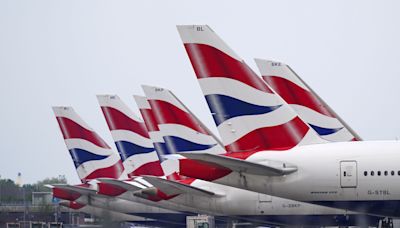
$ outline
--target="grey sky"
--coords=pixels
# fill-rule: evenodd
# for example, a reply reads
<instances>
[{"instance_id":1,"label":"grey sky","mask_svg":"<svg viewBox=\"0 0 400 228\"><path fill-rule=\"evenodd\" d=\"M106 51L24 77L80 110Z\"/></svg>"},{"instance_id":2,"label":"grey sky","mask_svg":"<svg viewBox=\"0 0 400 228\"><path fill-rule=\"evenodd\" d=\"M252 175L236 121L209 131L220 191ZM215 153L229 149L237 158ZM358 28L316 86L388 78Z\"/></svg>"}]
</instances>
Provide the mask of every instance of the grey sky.
<instances>
[{"instance_id":1,"label":"grey sky","mask_svg":"<svg viewBox=\"0 0 400 228\"><path fill-rule=\"evenodd\" d=\"M136 111L131 94L141 93L140 84L164 86L171 89L210 127L215 128L176 29L175 24L208 24L243 58L256 70L252 57L264 58L286 62L351 126L365 139L393 139L400 135L399 107L400 61L400 1L392 1L192 1L91 1L34 1L2 0L0 4L0 139L1 145L0 176L14 179L20 171L25 182L32 182L48 177L65 174L71 183L77 183L78 179L51 109L51 105L72 105L87 122L104 137L107 142L115 149L94 95L108 93L117 94Z\"/></svg>"}]
</instances>

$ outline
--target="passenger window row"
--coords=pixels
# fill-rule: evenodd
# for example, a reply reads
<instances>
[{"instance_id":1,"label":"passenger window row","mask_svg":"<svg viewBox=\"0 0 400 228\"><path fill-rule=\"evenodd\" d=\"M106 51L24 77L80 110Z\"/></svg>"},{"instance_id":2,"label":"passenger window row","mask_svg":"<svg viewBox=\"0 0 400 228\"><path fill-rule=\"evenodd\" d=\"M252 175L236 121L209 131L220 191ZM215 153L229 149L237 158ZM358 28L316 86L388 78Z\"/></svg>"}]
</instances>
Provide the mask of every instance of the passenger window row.
<instances>
[{"instance_id":1,"label":"passenger window row","mask_svg":"<svg viewBox=\"0 0 400 228\"><path fill-rule=\"evenodd\" d=\"M382 175L387 176L389 175L389 171L385 171L381 172L382 171L377 171L376 174L377 176L381 176ZM369 176L367 175L374 176L375 174L375 172L373 171L367 172L369 171L364 171L364 176ZM393 171L390 171L390 175L393 176L395 175L395 171L391 170ZM400 169L398 172L397 170L397 175L400 176Z\"/></svg>"}]
</instances>

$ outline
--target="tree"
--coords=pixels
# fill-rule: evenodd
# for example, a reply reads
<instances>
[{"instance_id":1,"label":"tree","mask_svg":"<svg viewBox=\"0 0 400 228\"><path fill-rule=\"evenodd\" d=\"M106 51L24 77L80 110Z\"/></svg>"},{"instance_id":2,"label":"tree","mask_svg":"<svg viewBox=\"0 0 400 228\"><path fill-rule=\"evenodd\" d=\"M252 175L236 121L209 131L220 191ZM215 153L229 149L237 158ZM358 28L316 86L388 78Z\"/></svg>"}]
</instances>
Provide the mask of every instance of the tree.
<instances>
[{"instance_id":1,"label":"tree","mask_svg":"<svg viewBox=\"0 0 400 228\"><path fill-rule=\"evenodd\" d=\"M67 179L63 175L59 175L58 177L47 178L43 179L45 180L39 181L35 184L34 183L35 189L35 191L39 192L44 191L49 191L49 188L44 185L59 184L65 184L67 183Z\"/></svg>"},{"instance_id":2,"label":"tree","mask_svg":"<svg viewBox=\"0 0 400 228\"><path fill-rule=\"evenodd\" d=\"M57 176L59 177L46 178L34 184L25 184L21 187L15 184L14 180L8 179L0 179L0 203L21 203L25 200L30 201L32 198L32 192L47 192L52 191L44 185L50 184L63 183L67 183L67 179L63 175Z\"/></svg>"}]
</instances>

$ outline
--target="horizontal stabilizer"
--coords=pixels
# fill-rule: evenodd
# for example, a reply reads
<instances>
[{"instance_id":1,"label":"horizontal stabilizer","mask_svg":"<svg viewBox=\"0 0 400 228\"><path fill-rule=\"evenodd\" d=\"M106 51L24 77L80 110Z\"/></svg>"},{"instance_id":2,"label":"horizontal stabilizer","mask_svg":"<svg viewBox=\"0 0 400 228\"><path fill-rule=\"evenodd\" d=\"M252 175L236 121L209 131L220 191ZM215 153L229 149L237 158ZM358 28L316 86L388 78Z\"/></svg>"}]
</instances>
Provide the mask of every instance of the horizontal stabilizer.
<instances>
[{"instance_id":1,"label":"horizontal stabilizer","mask_svg":"<svg viewBox=\"0 0 400 228\"><path fill-rule=\"evenodd\" d=\"M258 163L252 162L231 157L224 156L205 153L194 153L187 152L179 154L190 159L227 168L233 171L250 174L268 176L280 176L292 173L297 171L297 167L280 161L264 160Z\"/></svg>"},{"instance_id":2,"label":"horizontal stabilizer","mask_svg":"<svg viewBox=\"0 0 400 228\"><path fill-rule=\"evenodd\" d=\"M115 179L109 178L98 178L97 180L104 183L117 186L126 190L127 191L131 191L133 192L142 190L142 189L146 187L136 182L128 182Z\"/></svg>"},{"instance_id":3,"label":"horizontal stabilizer","mask_svg":"<svg viewBox=\"0 0 400 228\"><path fill-rule=\"evenodd\" d=\"M96 190L83 187L76 186L65 184L53 184L51 185L55 188L59 188L67 191L71 191L79 193L83 195L96 195L97 193L97 191Z\"/></svg>"},{"instance_id":4,"label":"horizontal stabilizer","mask_svg":"<svg viewBox=\"0 0 400 228\"><path fill-rule=\"evenodd\" d=\"M54 189L52 188L56 187L50 184L45 184L44 186L50 189Z\"/></svg>"},{"instance_id":5,"label":"horizontal stabilizer","mask_svg":"<svg viewBox=\"0 0 400 228\"><path fill-rule=\"evenodd\" d=\"M165 179L153 176L143 176L143 178L156 187L164 193L168 195L184 194L184 193L196 195L209 197L212 196L217 196L217 194L213 192L199 188L195 187L175 181Z\"/></svg>"},{"instance_id":6,"label":"horizontal stabilizer","mask_svg":"<svg viewBox=\"0 0 400 228\"><path fill-rule=\"evenodd\" d=\"M64 201L60 201L59 204L59 205L72 209L77 210L82 208L86 206L86 205L71 201L67 201L63 200Z\"/></svg>"}]
</instances>

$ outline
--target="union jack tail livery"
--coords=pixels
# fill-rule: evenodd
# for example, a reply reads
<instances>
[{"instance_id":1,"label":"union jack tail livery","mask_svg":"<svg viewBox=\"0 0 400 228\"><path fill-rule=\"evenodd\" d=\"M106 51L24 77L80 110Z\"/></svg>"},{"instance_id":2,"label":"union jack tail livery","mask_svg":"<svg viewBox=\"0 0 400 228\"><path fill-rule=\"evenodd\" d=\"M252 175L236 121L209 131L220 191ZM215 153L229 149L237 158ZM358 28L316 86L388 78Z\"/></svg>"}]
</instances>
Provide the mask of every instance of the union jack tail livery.
<instances>
[{"instance_id":1,"label":"union jack tail livery","mask_svg":"<svg viewBox=\"0 0 400 228\"><path fill-rule=\"evenodd\" d=\"M144 123L141 119L139 119L117 95L98 95L97 97L103 113L117 148L129 177L145 175L162 176L163 174L158 155L154 148Z\"/></svg>"},{"instance_id":2,"label":"union jack tail livery","mask_svg":"<svg viewBox=\"0 0 400 228\"><path fill-rule=\"evenodd\" d=\"M302 79L287 65L283 63L259 59L255 59L257 65L265 82L291 106L305 122L306 122L323 138L327 140L336 142L343 141L349 141L360 140L359 136L349 127L346 124Z\"/></svg>"},{"instance_id":3,"label":"union jack tail livery","mask_svg":"<svg viewBox=\"0 0 400 228\"><path fill-rule=\"evenodd\" d=\"M88 126L73 109L72 107L52 107L64 138L64 140L72 158L78 174L82 182L86 182L93 179L105 177L119 179L123 173L124 169L119 155L112 150L103 139Z\"/></svg>"},{"instance_id":4,"label":"union jack tail livery","mask_svg":"<svg viewBox=\"0 0 400 228\"><path fill-rule=\"evenodd\" d=\"M153 143L155 149L159 155L159 156L162 162L163 158L162 155L166 155L169 154L168 149L167 151L166 146L159 129L152 110L150 105L146 97L134 95L134 98L139 109L151 140Z\"/></svg>"},{"instance_id":5,"label":"union jack tail livery","mask_svg":"<svg viewBox=\"0 0 400 228\"><path fill-rule=\"evenodd\" d=\"M252 153L263 150L286 150L298 145L321 141L315 132L309 128L285 102L271 90L263 80L247 66L245 62L231 49L206 25L191 25L189 26L178 26L178 30L195 72L225 147L228 152L239 152Z\"/></svg>"},{"instance_id":6,"label":"union jack tail livery","mask_svg":"<svg viewBox=\"0 0 400 228\"><path fill-rule=\"evenodd\" d=\"M167 146L169 153L173 154L185 152L198 152L216 154L225 154L226 152L222 145L210 131L186 108L182 102L180 102L172 92L166 89L162 88L147 86L142 86L154 115L154 119L158 125L160 131Z\"/></svg>"},{"instance_id":7,"label":"union jack tail livery","mask_svg":"<svg viewBox=\"0 0 400 228\"><path fill-rule=\"evenodd\" d=\"M157 124L161 135L166 144L166 150L168 150L168 154L172 154L170 160L175 161L180 157L175 153L182 153L187 154L191 153L226 154L224 147L205 125L199 120L194 115L172 92L166 89L148 86L142 86L146 95L154 117L151 123ZM232 171L214 164L210 165L205 163L200 163L190 159L179 159L179 163L170 163L168 167L172 170L179 170L180 174L184 173L186 177L194 174L203 173L202 177L206 176L205 180L226 175ZM174 179L183 179L187 185L196 179L191 178L187 179L177 175L176 174ZM200 177L195 175L195 177Z\"/></svg>"},{"instance_id":8,"label":"union jack tail livery","mask_svg":"<svg viewBox=\"0 0 400 228\"><path fill-rule=\"evenodd\" d=\"M164 174L167 178L173 179L177 179L178 177L177 173L179 168L178 161L169 159L164 159L164 157L170 155L170 153L158 127L156 120L155 122L155 117L150 105L146 97L140 96L135 95L134 98L136 102L144 121L150 137L153 143L155 149L159 156Z\"/></svg>"}]
</instances>

